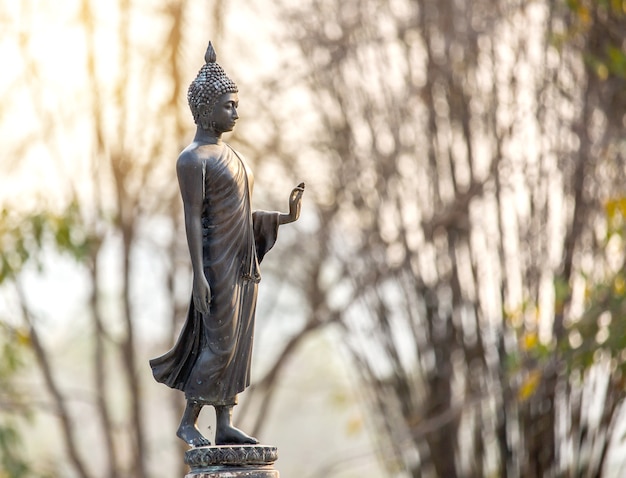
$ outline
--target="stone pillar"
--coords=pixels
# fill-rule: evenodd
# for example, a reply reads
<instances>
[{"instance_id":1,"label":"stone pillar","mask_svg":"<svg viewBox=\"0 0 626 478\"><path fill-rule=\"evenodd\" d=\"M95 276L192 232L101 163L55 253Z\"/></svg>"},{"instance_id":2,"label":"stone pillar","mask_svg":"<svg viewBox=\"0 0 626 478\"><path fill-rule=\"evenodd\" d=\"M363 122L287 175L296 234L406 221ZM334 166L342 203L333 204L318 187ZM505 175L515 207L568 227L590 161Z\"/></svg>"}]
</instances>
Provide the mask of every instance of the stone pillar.
<instances>
[{"instance_id":1,"label":"stone pillar","mask_svg":"<svg viewBox=\"0 0 626 478\"><path fill-rule=\"evenodd\" d=\"M279 474L273 465L277 458L277 448L263 445L226 445L222 446L211 446L192 448L185 453L185 463L190 467L190 471L184 478L279 478Z\"/></svg>"}]
</instances>

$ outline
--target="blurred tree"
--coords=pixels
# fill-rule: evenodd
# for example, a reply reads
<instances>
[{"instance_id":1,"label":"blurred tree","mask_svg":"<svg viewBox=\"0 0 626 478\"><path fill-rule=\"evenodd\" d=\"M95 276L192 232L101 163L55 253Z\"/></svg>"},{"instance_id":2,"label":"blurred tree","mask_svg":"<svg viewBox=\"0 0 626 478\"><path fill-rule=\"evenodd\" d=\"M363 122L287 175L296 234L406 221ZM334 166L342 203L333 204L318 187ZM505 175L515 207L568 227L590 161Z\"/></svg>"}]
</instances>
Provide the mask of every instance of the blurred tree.
<instances>
[{"instance_id":1,"label":"blurred tree","mask_svg":"<svg viewBox=\"0 0 626 478\"><path fill-rule=\"evenodd\" d=\"M287 91L283 105L300 90L311 94L310 104L280 111L281 117L314 110L314 118L299 117L298 127L270 135L263 146L284 159L284 169L296 173L312 168L309 193L316 195L315 240L294 244L294 270L308 271L299 287L308 305L304 325L282 351L287 356L306 335L326 324L337 323L369 394L375 430L383 448L395 451L385 456L391 472L402 468L414 476L578 476L601 476L623 396L620 361L623 338L610 319L621 310L617 304L609 315L596 294L584 295L598 284L603 291L621 290L622 239L600 239L608 223L602 203L619 195L624 179L624 21L624 2L410 1L311 1L297 6L281 4L289 34L275 42L294 46L299 53L264 90ZM269 399L284 362L278 362L255 387L255 392ZM585 346L579 351L571 346L578 335ZM275 94L265 102L268 112L278 100ZM295 153L303 160L292 164Z\"/></svg>"}]
</instances>

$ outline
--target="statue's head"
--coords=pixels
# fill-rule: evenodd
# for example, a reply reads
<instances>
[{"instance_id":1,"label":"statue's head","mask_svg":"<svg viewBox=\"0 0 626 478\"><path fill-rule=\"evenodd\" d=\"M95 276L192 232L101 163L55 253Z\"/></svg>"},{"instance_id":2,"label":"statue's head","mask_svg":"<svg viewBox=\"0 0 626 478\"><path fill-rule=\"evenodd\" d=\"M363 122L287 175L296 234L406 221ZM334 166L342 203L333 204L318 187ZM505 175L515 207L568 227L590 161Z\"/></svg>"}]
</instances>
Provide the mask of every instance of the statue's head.
<instances>
[{"instance_id":1,"label":"statue's head","mask_svg":"<svg viewBox=\"0 0 626 478\"><path fill-rule=\"evenodd\" d=\"M205 56L205 64L200 70L197 76L189 87L187 96L189 105L196 124L206 129L205 125L209 124L208 116L209 117L219 97L226 93L238 93L237 85L229 78L228 78L220 65L216 63L216 54L210 41Z\"/></svg>"}]
</instances>

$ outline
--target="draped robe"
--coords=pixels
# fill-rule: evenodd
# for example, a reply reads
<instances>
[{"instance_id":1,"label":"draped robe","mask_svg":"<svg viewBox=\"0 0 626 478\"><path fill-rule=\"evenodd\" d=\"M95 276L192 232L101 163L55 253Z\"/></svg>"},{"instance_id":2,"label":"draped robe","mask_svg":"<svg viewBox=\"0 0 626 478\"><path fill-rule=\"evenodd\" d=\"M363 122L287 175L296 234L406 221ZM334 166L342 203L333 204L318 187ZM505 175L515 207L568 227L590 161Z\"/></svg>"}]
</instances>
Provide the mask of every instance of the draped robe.
<instances>
[{"instance_id":1,"label":"draped robe","mask_svg":"<svg viewBox=\"0 0 626 478\"><path fill-rule=\"evenodd\" d=\"M204 315L196 310L191 299L186 321L177 342L169 352L150 361L155 379L173 388L184 391L187 399L213 405L230 405L235 403L236 395L249 385L257 293L260 276L259 264L265 254L274 244L277 236L279 212L251 212L252 175L242 158L226 144L220 157L204 159L202 164L203 184L202 230L203 270L211 289L212 296L208 315Z\"/></svg>"}]
</instances>

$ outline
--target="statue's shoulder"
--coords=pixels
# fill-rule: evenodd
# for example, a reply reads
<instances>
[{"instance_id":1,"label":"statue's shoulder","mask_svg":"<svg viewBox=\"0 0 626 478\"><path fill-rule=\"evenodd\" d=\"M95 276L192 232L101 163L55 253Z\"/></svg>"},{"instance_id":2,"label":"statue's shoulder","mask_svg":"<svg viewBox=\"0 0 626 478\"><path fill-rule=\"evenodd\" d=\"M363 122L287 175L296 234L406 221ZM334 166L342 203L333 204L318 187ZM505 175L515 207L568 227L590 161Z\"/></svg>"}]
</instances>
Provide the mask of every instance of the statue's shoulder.
<instances>
[{"instance_id":1,"label":"statue's shoulder","mask_svg":"<svg viewBox=\"0 0 626 478\"><path fill-rule=\"evenodd\" d=\"M188 164L200 160L199 156L195 150L187 147L180 153L177 160L177 164Z\"/></svg>"},{"instance_id":2,"label":"statue's shoulder","mask_svg":"<svg viewBox=\"0 0 626 478\"><path fill-rule=\"evenodd\" d=\"M204 164L214 162L219 155L219 151L211 145L203 145L196 143L192 143L184 149L180 154L177 160L177 169L181 170L192 169L196 169Z\"/></svg>"}]
</instances>

